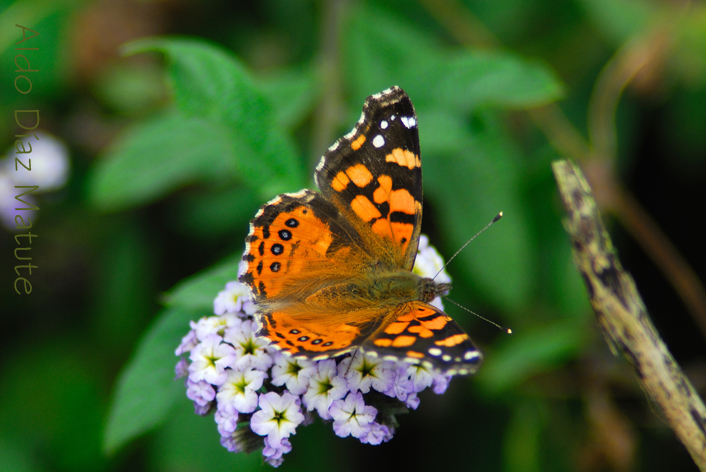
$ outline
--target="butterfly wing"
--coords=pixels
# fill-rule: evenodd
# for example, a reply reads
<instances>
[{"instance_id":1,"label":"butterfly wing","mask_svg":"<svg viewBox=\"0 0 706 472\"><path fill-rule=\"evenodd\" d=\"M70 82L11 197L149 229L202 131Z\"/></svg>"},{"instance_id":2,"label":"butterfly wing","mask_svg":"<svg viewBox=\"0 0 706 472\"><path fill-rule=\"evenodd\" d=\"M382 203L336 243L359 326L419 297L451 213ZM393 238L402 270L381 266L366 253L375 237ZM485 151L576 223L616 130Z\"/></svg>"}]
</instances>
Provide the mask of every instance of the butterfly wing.
<instances>
[{"instance_id":1,"label":"butterfly wing","mask_svg":"<svg viewBox=\"0 0 706 472\"><path fill-rule=\"evenodd\" d=\"M315 172L316 183L321 191L352 223L371 251L390 265L411 270L415 260L421 226L422 208L422 178L419 141L416 114L411 101L405 92L397 86L366 99L360 120L353 130L334 144L323 156Z\"/></svg>"},{"instance_id":2,"label":"butterfly wing","mask_svg":"<svg viewBox=\"0 0 706 472\"><path fill-rule=\"evenodd\" d=\"M383 325L366 339L362 345L363 351L374 353L380 357L396 360L400 359L416 364L420 362L441 370L448 374L469 374L475 372L482 362L482 356L463 329L450 317L442 311L427 303L420 301L412 301L399 306L395 310Z\"/></svg>"},{"instance_id":3,"label":"butterfly wing","mask_svg":"<svg viewBox=\"0 0 706 472\"><path fill-rule=\"evenodd\" d=\"M304 302L307 295L314 293L314 287L344 280L359 271L356 267L365 251L359 248L355 230L333 205L320 194L309 189L297 193L280 195L260 208L250 225L250 232L246 240L246 249L243 257L246 267L238 279L249 286L256 302L261 307L280 306Z\"/></svg>"}]
</instances>

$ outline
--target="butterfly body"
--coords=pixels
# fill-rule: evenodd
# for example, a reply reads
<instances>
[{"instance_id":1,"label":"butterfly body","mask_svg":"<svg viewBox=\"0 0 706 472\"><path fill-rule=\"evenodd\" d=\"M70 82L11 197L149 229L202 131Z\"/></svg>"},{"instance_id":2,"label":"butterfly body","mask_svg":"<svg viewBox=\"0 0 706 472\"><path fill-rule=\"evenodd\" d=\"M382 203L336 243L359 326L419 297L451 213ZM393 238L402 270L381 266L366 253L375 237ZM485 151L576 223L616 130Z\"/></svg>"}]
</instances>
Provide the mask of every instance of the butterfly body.
<instances>
[{"instance_id":1,"label":"butterfly body","mask_svg":"<svg viewBox=\"0 0 706 472\"><path fill-rule=\"evenodd\" d=\"M416 115L409 97L397 86L366 99L361 118L353 131L336 142L326 153L317 167L315 179L321 193L310 190L280 195L260 208L251 224L244 257L246 270L239 279L250 287L257 306L258 333L289 354L317 360L341 355L358 349L386 359L428 364L448 373L470 373L477 369L482 357L464 331L446 314L429 304L436 296L447 293L451 286L412 273L419 240L422 209L422 178Z\"/></svg>"}]
</instances>

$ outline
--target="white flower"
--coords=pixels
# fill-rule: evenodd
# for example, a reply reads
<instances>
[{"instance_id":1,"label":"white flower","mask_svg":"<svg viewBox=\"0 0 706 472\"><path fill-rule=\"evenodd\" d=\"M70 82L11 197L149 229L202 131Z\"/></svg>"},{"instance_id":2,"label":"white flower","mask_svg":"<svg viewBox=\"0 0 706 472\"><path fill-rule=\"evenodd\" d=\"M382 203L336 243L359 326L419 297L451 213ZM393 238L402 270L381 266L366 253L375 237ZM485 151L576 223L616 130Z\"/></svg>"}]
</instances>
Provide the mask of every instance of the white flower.
<instances>
[{"instance_id":1,"label":"white flower","mask_svg":"<svg viewBox=\"0 0 706 472\"><path fill-rule=\"evenodd\" d=\"M371 387L380 392L384 392L388 390L394 381L394 372L392 369L393 363L369 355L365 355L359 352L352 358L346 358L339 364L338 369L339 375L344 375L348 383L349 389L353 392L359 390L363 393L368 393Z\"/></svg>"},{"instance_id":2,"label":"white flower","mask_svg":"<svg viewBox=\"0 0 706 472\"><path fill-rule=\"evenodd\" d=\"M15 185L35 185L39 187L37 191L44 192L56 190L64 186L68 177L70 166L70 162L67 147L61 140L44 132L38 131L27 137L17 138L23 143L25 150L32 151L24 154L18 154L14 146L2 163ZM29 160L31 158L31 171L15 163L16 157L28 167L30 167Z\"/></svg>"},{"instance_id":3,"label":"white flower","mask_svg":"<svg viewBox=\"0 0 706 472\"><path fill-rule=\"evenodd\" d=\"M196 332L198 339L202 340L206 337L212 334L216 334L220 336L224 336L225 330L229 328L239 328L243 320L236 315L231 313L230 313L219 316L202 317L197 323L191 323L192 327Z\"/></svg>"},{"instance_id":4,"label":"white flower","mask_svg":"<svg viewBox=\"0 0 706 472\"><path fill-rule=\"evenodd\" d=\"M296 428L300 423L304 421L304 415L301 413L299 405L300 401L298 397L286 392L281 396L274 392L270 392L265 394L260 395L259 402L260 409L253 414L251 421L251 427L252 431L261 436L267 436L268 445L274 445L281 444L281 440L295 433Z\"/></svg>"},{"instance_id":5,"label":"white flower","mask_svg":"<svg viewBox=\"0 0 706 472\"><path fill-rule=\"evenodd\" d=\"M433 377L433 371L421 364L412 365L407 368L407 373L413 383L415 392L420 392L426 388L432 385Z\"/></svg>"},{"instance_id":6,"label":"white flower","mask_svg":"<svg viewBox=\"0 0 706 472\"><path fill-rule=\"evenodd\" d=\"M346 380L342 377L337 375L336 361L330 359L317 362L317 372L312 375L309 381L309 386L306 392L303 396L303 402L309 412L316 409L319 415L323 419L330 419L329 409L333 401L343 398L349 390Z\"/></svg>"},{"instance_id":7,"label":"white flower","mask_svg":"<svg viewBox=\"0 0 706 472\"><path fill-rule=\"evenodd\" d=\"M237 281L232 281L227 283L224 290L218 293L218 294L214 301L214 313L218 315L222 315L226 313L235 313L243 311L243 303L251 299L250 291L247 286Z\"/></svg>"},{"instance_id":8,"label":"white flower","mask_svg":"<svg viewBox=\"0 0 706 472\"><path fill-rule=\"evenodd\" d=\"M317 368L314 362L303 359L297 359L278 351L275 358L275 363L272 369L272 384L276 386L281 386L286 384L286 388L293 394L298 395L304 394L308 389L310 377L317 372Z\"/></svg>"},{"instance_id":9,"label":"white flower","mask_svg":"<svg viewBox=\"0 0 706 472\"><path fill-rule=\"evenodd\" d=\"M429 245L428 237L425 235L420 235L418 251L413 270L415 274L428 278L434 278L435 282L440 283L448 283L452 280L446 271L441 269L444 267L444 260L438 253L434 247ZM443 305L440 297L437 297L429 303L442 311Z\"/></svg>"},{"instance_id":10,"label":"white flower","mask_svg":"<svg viewBox=\"0 0 706 472\"><path fill-rule=\"evenodd\" d=\"M373 407L365 404L362 393L358 392L354 393L349 393L344 400L337 400L333 402L329 411L331 416L334 420L333 426L335 434L342 438L351 435L356 438L360 438L368 434L371 430L371 424L374 420L377 414L377 410Z\"/></svg>"},{"instance_id":11,"label":"white flower","mask_svg":"<svg viewBox=\"0 0 706 472\"><path fill-rule=\"evenodd\" d=\"M254 411L258 404L258 394L255 392L262 387L263 381L267 376L265 372L254 370L249 370L245 372L234 370L229 370L225 381L219 388L218 394L216 396L219 406L228 404L233 406L239 413L250 413Z\"/></svg>"},{"instance_id":12,"label":"white flower","mask_svg":"<svg viewBox=\"0 0 706 472\"><path fill-rule=\"evenodd\" d=\"M222 338L214 333L206 337L200 344L193 348L190 354L190 358L192 362L189 368L189 379L194 382L204 380L213 385L220 385L226 380L227 376L226 367L231 367L236 358L236 353L232 346L221 342Z\"/></svg>"},{"instance_id":13,"label":"white flower","mask_svg":"<svg viewBox=\"0 0 706 472\"><path fill-rule=\"evenodd\" d=\"M273 360L267 349L269 342L266 338L259 337L255 335L255 330L254 321L245 319L236 327L226 329L223 339L234 347L237 358L232 367L242 371L253 368L260 370L267 370L272 365Z\"/></svg>"}]
</instances>

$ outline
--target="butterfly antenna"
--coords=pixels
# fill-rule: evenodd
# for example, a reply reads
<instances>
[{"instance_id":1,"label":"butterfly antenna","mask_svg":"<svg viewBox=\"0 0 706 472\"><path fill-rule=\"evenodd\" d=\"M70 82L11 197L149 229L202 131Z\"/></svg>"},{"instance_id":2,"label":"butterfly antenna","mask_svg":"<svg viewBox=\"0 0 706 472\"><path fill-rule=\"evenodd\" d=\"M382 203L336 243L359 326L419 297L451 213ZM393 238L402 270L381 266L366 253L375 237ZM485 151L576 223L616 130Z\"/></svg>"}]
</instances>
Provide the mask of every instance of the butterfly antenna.
<instances>
[{"instance_id":1,"label":"butterfly antenna","mask_svg":"<svg viewBox=\"0 0 706 472\"><path fill-rule=\"evenodd\" d=\"M512 334L512 330L509 328L500 325L474 312L454 301L446 297L442 297L446 300L464 310L489 323L493 325L499 329L506 332L508 334Z\"/></svg>"},{"instance_id":2,"label":"butterfly antenna","mask_svg":"<svg viewBox=\"0 0 706 472\"><path fill-rule=\"evenodd\" d=\"M471 238L459 249L456 252L452 257L448 259L444 265L436 274L432 279L433 281L437 277L456 256L469 244L482 233L486 230L493 224L503 217L503 212L501 212L493 218L493 220L489 223Z\"/></svg>"}]
</instances>

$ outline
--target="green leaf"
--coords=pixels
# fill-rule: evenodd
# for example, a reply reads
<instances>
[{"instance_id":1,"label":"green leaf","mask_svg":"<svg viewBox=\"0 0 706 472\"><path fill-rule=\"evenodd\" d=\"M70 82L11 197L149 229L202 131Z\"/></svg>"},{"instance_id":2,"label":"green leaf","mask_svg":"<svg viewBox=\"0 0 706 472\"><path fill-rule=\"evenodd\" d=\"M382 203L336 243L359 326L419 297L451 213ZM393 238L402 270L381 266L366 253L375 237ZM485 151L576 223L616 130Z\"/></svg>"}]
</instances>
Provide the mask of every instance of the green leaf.
<instances>
[{"instance_id":1,"label":"green leaf","mask_svg":"<svg viewBox=\"0 0 706 472\"><path fill-rule=\"evenodd\" d=\"M308 67L303 69L299 68L280 71L273 75L261 78L258 82L258 86L273 104L277 122L284 128L292 129L298 125L312 110L316 102L320 98L322 90L321 85L321 77Z\"/></svg>"},{"instance_id":2,"label":"green leaf","mask_svg":"<svg viewBox=\"0 0 706 472\"><path fill-rule=\"evenodd\" d=\"M581 0L579 3L592 21L593 27L600 31L616 45L622 45L631 38L645 31L655 20L659 21L658 16L662 16L666 13L660 10L657 3L653 4L650 2L626 0Z\"/></svg>"},{"instance_id":3,"label":"green leaf","mask_svg":"<svg viewBox=\"0 0 706 472\"><path fill-rule=\"evenodd\" d=\"M169 306L192 310L207 310L210 314L213 309L213 301L217 294L224 289L226 282L237 280L238 276L238 266L242 257L242 253L227 259L214 267L205 270L197 274L182 281L165 296L165 303Z\"/></svg>"},{"instance_id":4,"label":"green leaf","mask_svg":"<svg viewBox=\"0 0 706 472\"><path fill-rule=\"evenodd\" d=\"M480 289L478 295L485 298L509 314L517 312L527 305L532 289L533 267L537 256L533 251L524 203L519 192L520 172L518 151L512 146L512 139L502 131L501 126L486 113L483 117L475 119L477 129L473 135L450 116L438 121L425 120L419 127L424 169L425 200L432 205L437 215L441 233L446 241L445 247L455 251L502 210L505 216L457 257L448 269L452 273L463 271ZM459 148L454 152L450 140L440 139L449 129ZM435 152L427 154L425 146L427 142L434 143L431 147ZM429 116L443 116L440 112ZM446 148L450 152L440 152Z\"/></svg>"},{"instance_id":5,"label":"green leaf","mask_svg":"<svg viewBox=\"0 0 706 472\"><path fill-rule=\"evenodd\" d=\"M349 22L345 28L342 41L345 76L353 98L357 100L395 85L399 85L411 95L416 106L420 94L425 91L424 76L438 64L438 56L444 52L439 41L432 36L396 17L393 13L359 4L354 13L349 16Z\"/></svg>"},{"instance_id":6,"label":"green leaf","mask_svg":"<svg viewBox=\"0 0 706 472\"><path fill-rule=\"evenodd\" d=\"M434 103L446 105L449 109L472 110L481 106L492 106L508 108L527 108L541 106L556 100L563 95L563 86L554 73L546 66L537 61L526 60L512 54L499 52L477 51L458 54L441 63L428 84L436 97Z\"/></svg>"},{"instance_id":7,"label":"green leaf","mask_svg":"<svg viewBox=\"0 0 706 472\"><path fill-rule=\"evenodd\" d=\"M174 368L179 359L173 354L181 339L189 330L189 321L200 317L202 313L173 308L163 312L145 335L137 348L134 356L124 368L119 377L110 409L104 437L103 448L107 453L113 453L133 439L159 425L166 420L178 399L185 395L184 380L175 380Z\"/></svg>"},{"instance_id":8,"label":"green leaf","mask_svg":"<svg viewBox=\"0 0 706 472\"><path fill-rule=\"evenodd\" d=\"M194 414L193 407L184 394L183 405L180 404L170 421L154 435L154 442L148 452L151 457L150 463L154 466L148 470L168 472L182 471L197 472L248 472L273 470L270 465L264 464L262 454L258 452L250 454L230 452L219 443L220 436L212 417L204 417Z\"/></svg>"},{"instance_id":9,"label":"green leaf","mask_svg":"<svg viewBox=\"0 0 706 472\"><path fill-rule=\"evenodd\" d=\"M570 319L536 327L523 331L518 331L510 336L486 358L486 362L477 378L478 385L489 395L493 396L516 387L534 375L554 369L578 354L590 340L596 330L586 329L586 323L580 320Z\"/></svg>"},{"instance_id":10,"label":"green leaf","mask_svg":"<svg viewBox=\"0 0 706 472\"><path fill-rule=\"evenodd\" d=\"M303 173L291 138L278 126L272 105L255 85L247 70L232 54L218 46L201 40L180 38L159 39L151 38L129 43L123 50L128 54L151 51L163 52L168 60L168 69L177 108L188 116L213 119L228 130L234 142L239 175L242 180L268 196L283 190L298 190L304 182Z\"/></svg>"},{"instance_id":11,"label":"green leaf","mask_svg":"<svg viewBox=\"0 0 706 472\"><path fill-rule=\"evenodd\" d=\"M212 237L229 236L230 238L248 229L248 222L255 214L258 207L264 202L251 188L237 185L228 188L198 192L191 192L179 199L178 203L169 209L170 216L185 232L194 237L201 239Z\"/></svg>"},{"instance_id":12,"label":"green leaf","mask_svg":"<svg viewBox=\"0 0 706 472\"><path fill-rule=\"evenodd\" d=\"M233 175L235 166L233 160L234 152L232 140L228 136L228 131L218 123L204 118L188 118L178 113L157 117L130 128L114 147L110 148L93 169L88 179L88 198L92 205L101 211L114 211L151 202L182 186L208 178L217 178L223 175Z\"/></svg>"}]
</instances>

